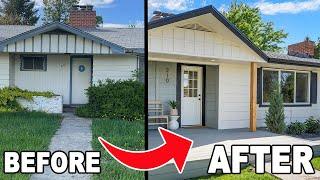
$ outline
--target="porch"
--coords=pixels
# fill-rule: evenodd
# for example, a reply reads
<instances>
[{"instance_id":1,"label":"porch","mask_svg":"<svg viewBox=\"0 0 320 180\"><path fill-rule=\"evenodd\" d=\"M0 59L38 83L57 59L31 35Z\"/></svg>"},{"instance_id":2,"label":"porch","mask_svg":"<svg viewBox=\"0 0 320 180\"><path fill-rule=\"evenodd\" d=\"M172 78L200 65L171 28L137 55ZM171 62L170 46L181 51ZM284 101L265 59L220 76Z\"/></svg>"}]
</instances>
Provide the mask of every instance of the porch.
<instances>
[{"instance_id":1,"label":"porch","mask_svg":"<svg viewBox=\"0 0 320 180\"><path fill-rule=\"evenodd\" d=\"M220 130L208 128L202 127L204 128L180 128L174 132L177 133L188 138L192 139L194 142L193 146L187 158L187 162L183 174L179 175L172 161L167 165L157 170L151 171L150 170L149 175L150 179L185 179L195 177L203 176L207 175L207 170L210 160L214 144L221 144L225 145L228 156L231 152L231 145L236 144L268 144L272 145L277 144L300 144L309 145L313 147L315 155L320 153L319 141L314 141L291 137L290 136L282 135L271 133L262 129L259 129L255 132L250 132L247 128L239 129ZM148 130L148 145L149 149L154 148L164 143L157 130Z\"/></svg>"},{"instance_id":2,"label":"porch","mask_svg":"<svg viewBox=\"0 0 320 180\"><path fill-rule=\"evenodd\" d=\"M257 63L222 59L218 58L214 59L206 57L189 56L169 54L163 54L149 53L148 72L148 100L160 100L164 107L164 114L169 116L170 110L168 102L174 100L176 101L180 119L178 120L180 127L198 126L219 129L251 128L249 129L254 132L256 127L264 127L264 120L260 118L257 122L256 113L257 104L256 103Z\"/></svg>"}]
</instances>

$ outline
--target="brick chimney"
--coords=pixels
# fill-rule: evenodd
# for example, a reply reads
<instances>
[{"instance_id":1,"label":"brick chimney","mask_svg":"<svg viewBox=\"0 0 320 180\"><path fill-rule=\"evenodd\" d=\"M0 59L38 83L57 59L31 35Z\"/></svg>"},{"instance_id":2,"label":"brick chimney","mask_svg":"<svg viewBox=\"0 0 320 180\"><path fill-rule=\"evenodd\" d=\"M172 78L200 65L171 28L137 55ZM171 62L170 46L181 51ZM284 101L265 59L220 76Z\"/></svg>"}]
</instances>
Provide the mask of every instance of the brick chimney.
<instances>
[{"instance_id":1,"label":"brick chimney","mask_svg":"<svg viewBox=\"0 0 320 180\"><path fill-rule=\"evenodd\" d=\"M312 41L308 38L307 38L302 42L301 42L294 44L288 46L288 55L302 57L306 57L313 58L315 54L315 42Z\"/></svg>"},{"instance_id":2,"label":"brick chimney","mask_svg":"<svg viewBox=\"0 0 320 180\"><path fill-rule=\"evenodd\" d=\"M69 22L70 25L79 28L95 28L96 26L96 11L94 10L92 5L75 5L77 6L73 6L70 11Z\"/></svg>"}]
</instances>

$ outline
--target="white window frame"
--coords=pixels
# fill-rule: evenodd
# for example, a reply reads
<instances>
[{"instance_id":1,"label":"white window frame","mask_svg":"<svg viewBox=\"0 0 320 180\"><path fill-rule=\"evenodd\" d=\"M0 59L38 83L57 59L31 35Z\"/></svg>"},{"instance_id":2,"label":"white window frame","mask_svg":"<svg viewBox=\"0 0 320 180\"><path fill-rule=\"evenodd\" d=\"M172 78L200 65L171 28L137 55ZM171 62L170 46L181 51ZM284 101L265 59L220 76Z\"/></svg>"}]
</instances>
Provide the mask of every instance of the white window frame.
<instances>
[{"instance_id":1,"label":"white window frame","mask_svg":"<svg viewBox=\"0 0 320 180\"><path fill-rule=\"evenodd\" d=\"M292 103L284 103L284 105L308 105L310 104L310 100L311 92L310 94L311 86L311 73L310 71L296 70L281 69L271 68L262 68L262 79L261 77L262 82L261 97L262 101L262 105L270 105L270 103L268 102L264 102L263 97L263 89L264 81L263 83L264 77L264 70L273 71L279 72L278 73L278 82L279 88L281 88L281 84L280 86L281 80L281 73L282 71L287 72L294 72L294 102ZM307 102L296 102L296 73L303 73L308 74L308 93ZM280 91L281 93L281 89L279 89Z\"/></svg>"}]
</instances>

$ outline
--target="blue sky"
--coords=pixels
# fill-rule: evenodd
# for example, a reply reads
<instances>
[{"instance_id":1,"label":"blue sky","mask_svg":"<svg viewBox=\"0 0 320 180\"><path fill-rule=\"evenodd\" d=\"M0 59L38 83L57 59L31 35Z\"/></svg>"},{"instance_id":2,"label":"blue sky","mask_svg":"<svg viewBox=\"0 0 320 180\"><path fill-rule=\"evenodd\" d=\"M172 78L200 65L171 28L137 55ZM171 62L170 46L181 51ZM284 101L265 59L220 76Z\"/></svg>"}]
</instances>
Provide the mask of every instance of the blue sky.
<instances>
[{"instance_id":1,"label":"blue sky","mask_svg":"<svg viewBox=\"0 0 320 180\"><path fill-rule=\"evenodd\" d=\"M287 39L284 39L285 43L280 46L285 47L289 44L298 42L304 40L305 37L308 36L313 40L317 40L320 35L320 0L248 0L244 1L251 6L260 8L262 15L264 21L270 21L274 23L276 29L283 29L289 34ZM148 0L148 16L151 17L154 10L161 10L167 12L178 13L205 6L206 5L214 5L217 9L222 10L227 10L232 0ZM238 0L239 3L241 0Z\"/></svg>"},{"instance_id":2,"label":"blue sky","mask_svg":"<svg viewBox=\"0 0 320 180\"><path fill-rule=\"evenodd\" d=\"M103 17L105 27L128 27L129 24L134 24L137 26L143 26L144 24L144 0L80 0L80 5L87 4L91 4L95 7L97 14ZM43 6L42 0L35 0L36 2L37 8L38 6L41 10Z\"/></svg>"}]
</instances>

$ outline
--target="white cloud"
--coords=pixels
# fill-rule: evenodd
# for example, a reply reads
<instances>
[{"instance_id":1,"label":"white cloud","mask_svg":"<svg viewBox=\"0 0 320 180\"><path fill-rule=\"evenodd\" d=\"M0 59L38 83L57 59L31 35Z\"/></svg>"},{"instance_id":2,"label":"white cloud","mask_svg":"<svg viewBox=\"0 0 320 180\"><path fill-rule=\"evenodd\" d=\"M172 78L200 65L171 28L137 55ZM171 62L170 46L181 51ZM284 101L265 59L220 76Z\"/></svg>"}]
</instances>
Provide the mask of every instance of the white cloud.
<instances>
[{"instance_id":1,"label":"white cloud","mask_svg":"<svg viewBox=\"0 0 320 180\"><path fill-rule=\"evenodd\" d=\"M35 0L35 4L36 8L39 8L43 6L43 0Z\"/></svg>"},{"instance_id":2,"label":"white cloud","mask_svg":"<svg viewBox=\"0 0 320 180\"><path fill-rule=\"evenodd\" d=\"M258 1L260 2L255 3L255 6L259 8L261 10L262 14L269 15L273 15L281 13L289 13L294 14L306 11L313 11L320 10L320 0L314 0L294 1L290 1L278 3L274 3L269 1L264 0Z\"/></svg>"},{"instance_id":3,"label":"white cloud","mask_svg":"<svg viewBox=\"0 0 320 180\"><path fill-rule=\"evenodd\" d=\"M159 10L163 8L172 11L180 11L188 9L192 4L193 6L193 0L148 0L148 9L151 10Z\"/></svg>"},{"instance_id":4,"label":"white cloud","mask_svg":"<svg viewBox=\"0 0 320 180\"><path fill-rule=\"evenodd\" d=\"M220 12L224 12L228 10L228 6L226 4L222 4L218 9Z\"/></svg>"},{"instance_id":5,"label":"white cloud","mask_svg":"<svg viewBox=\"0 0 320 180\"><path fill-rule=\"evenodd\" d=\"M94 5L95 7L97 6L101 6L108 5L114 2L114 0L80 0L79 4L82 5ZM35 0L36 4L35 2L37 8L42 7L43 7L43 0Z\"/></svg>"},{"instance_id":6,"label":"white cloud","mask_svg":"<svg viewBox=\"0 0 320 180\"><path fill-rule=\"evenodd\" d=\"M102 27L107 28L107 27L118 28L128 28L131 23L127 24L123 24L109 23L104 23L102 26ZM135 25L136 28L143 28L144 26L144 21L137 21L134 23L132 24Z\"/></svg>"},{"instance_id":7,"label":"white cloud","mask_svg":"<svg viewBox=\"0 0 320 180\"><path fill-rule=\"evenodd\" d=\"M114 2L114 0L80 0L79 4L82 5L88 5L101 6L108 5Z\"/></svg>"}]
</instances>

